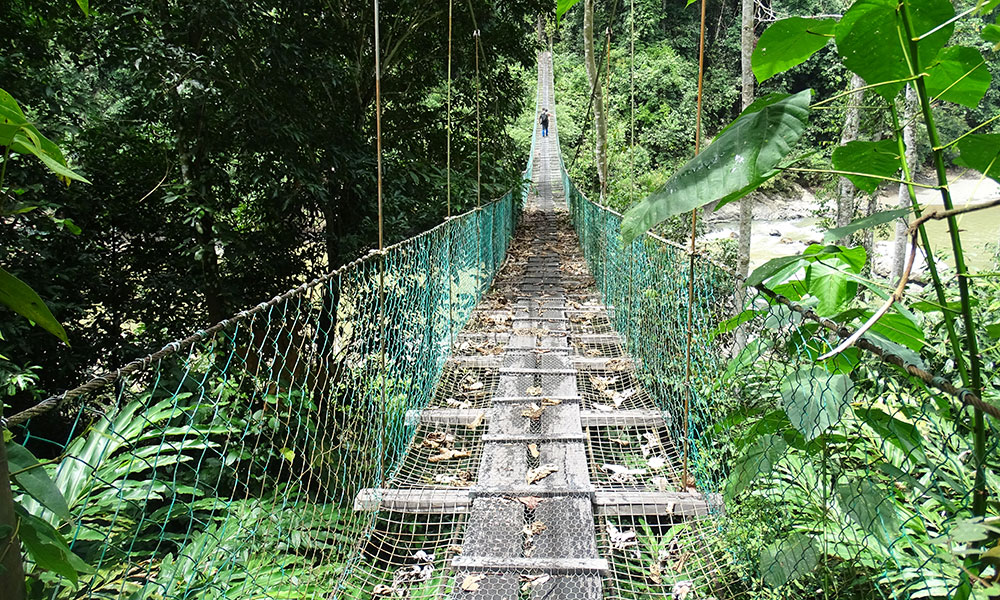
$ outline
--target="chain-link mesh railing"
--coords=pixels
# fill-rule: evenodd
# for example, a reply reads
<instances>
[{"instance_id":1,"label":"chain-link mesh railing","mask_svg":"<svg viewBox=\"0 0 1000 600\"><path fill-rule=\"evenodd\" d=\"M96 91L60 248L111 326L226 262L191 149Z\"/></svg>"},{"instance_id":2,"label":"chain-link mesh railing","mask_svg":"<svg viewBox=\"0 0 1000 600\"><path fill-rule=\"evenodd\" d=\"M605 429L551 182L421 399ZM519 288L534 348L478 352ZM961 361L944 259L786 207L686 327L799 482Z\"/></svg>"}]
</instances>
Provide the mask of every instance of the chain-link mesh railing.
<instances>
[{"instance_id":1,"label":"chain-link mesh railing","mask_svg":"<svg viewBox=\"0 0 1000 600\"><path fill-rule=\"evenodd\" d=\"M34 590L44 598L327 598L365 588L374 575L355 566L363 552L379 552L374 528L380 513L352 510L355 496L361 488L380 489L398 472L418 424L406 415L430 403L452 343L504 261L527 189L523 189L452 219L423 234L363 258L133 364L118 373L42 405L49 411L12 427L16 440L49 463L45 468L67 501L70 519L61 518L25 497L18 499L27 517L59 529L69 542L83 572L78 581L25 565ZM420 535L448 538L446 528ZM34 541L21 534L29 551Z\"/></svg>"},{"instance_id":2,"label":"chain-link mesh railing","mask_svg":"<svg viewBox=\"0 0 1000 600\"><path fill-rule=\"evenodd\" d=\"M635 359L639 379L669 423L670 433L691 473L689 483L717 500L710 546L723 549L743 581L742 588L760 598L938 598L993 597L1000 589L994 585L997 529L995 505L991 503L985 519L973 515L973 500L976 488L995 498L997 485L996 420L987 419L984 451L976 455L973 407L964 407L957 397L929 386L944 381L930 378L918 351L928 352L922 335L907 319L890 315L863 338L862 346L818 362L848 332L814 313L816 299L804 292L804 268L777 288L795 302L764 287L740 290L740 281L729 269L650 233L624 247L620 239L621 216L586 199L562 170L569 209L590 269L606 303L613 308L612 324L626 339L626 352ZM688 324L689 288L693 280L691 328ZM986 457L977 485L977 456Z\"/></svg>"}]
</instances>

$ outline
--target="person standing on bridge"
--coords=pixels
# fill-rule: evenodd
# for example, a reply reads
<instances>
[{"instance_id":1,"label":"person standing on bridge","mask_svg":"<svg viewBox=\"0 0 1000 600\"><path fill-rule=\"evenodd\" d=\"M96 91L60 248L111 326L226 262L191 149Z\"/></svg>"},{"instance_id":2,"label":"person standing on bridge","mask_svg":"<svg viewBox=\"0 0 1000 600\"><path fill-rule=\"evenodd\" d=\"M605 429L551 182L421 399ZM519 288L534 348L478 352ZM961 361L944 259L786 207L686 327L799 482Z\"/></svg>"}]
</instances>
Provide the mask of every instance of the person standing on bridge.
<instances>
[{"instance_id":1,"label":"person standing on bridge","mask_svg":"<svg viewBox=\"0 0 1000 600\"><path fill-rule=\"evenodd\" d=\"M549 121L549 113L547 112L547 108L543 108L539 117L539 122L541 126L542 130L542 137L547 137L548 133Z\"/></svg>"}]
</instances>

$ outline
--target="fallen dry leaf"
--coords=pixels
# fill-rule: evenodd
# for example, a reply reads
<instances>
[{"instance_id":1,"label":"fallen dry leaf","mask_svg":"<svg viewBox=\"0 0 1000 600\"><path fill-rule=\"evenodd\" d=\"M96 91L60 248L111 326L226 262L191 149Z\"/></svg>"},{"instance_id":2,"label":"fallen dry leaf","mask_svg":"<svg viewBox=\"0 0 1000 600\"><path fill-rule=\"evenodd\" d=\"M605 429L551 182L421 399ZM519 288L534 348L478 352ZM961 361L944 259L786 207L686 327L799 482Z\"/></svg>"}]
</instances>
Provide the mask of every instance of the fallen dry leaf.
<instances>
[{"instance_id":1,"label":"fallen dry leaf","mask_svg":"<svg viewBox=\"0 0 1000 600\"><path fill-rule=\"evenodd\" d=\"M523 527L522 532L525 535L530 536L537 535L541 533L547 529L547 526L541 521L536 521L530 524L527 524Z\"/></svg>"},{"instance_id":2,"label":"fallen dry leaf","mask_svg":"<svg viewBox=\"0 0 1000 600\"><path fill-rule=\"evenodd\" d=\"M520 496L515 499L525 505L528 510L535 510L539 504L543 499L542 497L534 496Z\"/></svg>"},{"instance_id":3,"label":"fallen dry leaf","mask_svg":"<svg viewBox=\"0 0 1000 600\"><path fill-rule=\"evenodd\" d=\"M544 406L540 406L534 403L533 403L529 405L529 407L521 412L521 416L532 420L539 419L545 409Z\"/></svg>"},{"instance_id":4,"label":"fallen dry leaf","mask_svg":"<svg viewBox=\"0 0 1000 600\"><path fill-rule=\"evenodd\" d=\"M463 580L460 587L464 591L475 591L479 590L480 586L479 582L485 578L485 575L467 575Z\"/></svg>"},{"instance_id":5,"label":"fallen dry leaf","mask_svg":"<svg viewBox=\"0 0 1000 600\"><path fill-rule=\"evenodd\" d=\"M537 482L553 473L559 471L557 466L550 464L543 464L536 468L529 470L526 476L526 480L529 485Z\"/></svg>"},{"instance_id":6,"label":"fallen dry leaf","mask_svg":"<svg viewBox=\"0 0 1000 600\"><path fill-rule=\"evenodd\" d=\"M475 421L466 425L467 429L474 430L481 426L485 420L485 416L486 416L485 412L481 412L478 416Z\"/></svg>"},{"instance_id":7,"label":"fallen dry leaf","mask_svg":"<svg viewBox=\"0 0 1000 600\"><path fill-rule=\"evenodd\" d=\"M438 474L433 477L434 483L456 487L466 487L472 484L472 476L470 471L463 470L453 474Z\"/></svg>"},{"instance_id":8,"label":"fallen dry leaf","mask_svg":"<svg viewBox=\"0 0 1000 600\"><path fill-rule=\"evenodd\" d=\"M527 388L526 393L531 396L540 396L543 392L542 388L538 386L534 386Z\"/></svg>"},{"instance_id":9,"label":"fallen dry leaf","mask_svg":"<svg viewBox=\"0 0 1000 600\"><path fill-rule=\"evenodd\" d=\"M541 574L537 575L521 575L521 581L525 583L521 586L521 591L525 592L530 590L533 587L544 584L552 578L552 576L548 574Z\"/></svg>"},{"instance_id":10,"label":"fallen dry leaf","mask_svg":"<svg viewBox=\"0 0 1000 600\"><path fill-rule=\"evenodd\" d=\"M429 457L427 462L435 463L448 460L472 456L470 452L465 450L457 450L450 448L443 448L439 454Z\"/></svg>"},{"instance_id":11,"label":"fallen dry leaf","mask_svg":"<svg viewBox=\"0 0 1000 600\"><path fill-rule=\"evenodd\" d=\"M528 448L529 452L533 458L538 458L540 454L538 448L537 444L533 443L532 443L528 445Z\"/></svg>"},{"instance_id":12,"label":"fallen dry leaf","mask_svg":"<svg viewBox=\"0 0 1000 600\"><path fill-rule=\"evenodd\" d=\"M561 404L562 400L561 399L543 398L541 401L542 406L553 406Z\"/></svg>"},{"instance_id":13,"label":"fallen dry leaf","mask_svg":"<svg viewBox=\"0 0 1000 600\"><path fill-rule=\"evenodd\" d=\"M453 398L448 398L445 400L445 404L453 408L468 409L472 407L472 403L468 401L458 401Z\"/></svg>"}]
</instances>

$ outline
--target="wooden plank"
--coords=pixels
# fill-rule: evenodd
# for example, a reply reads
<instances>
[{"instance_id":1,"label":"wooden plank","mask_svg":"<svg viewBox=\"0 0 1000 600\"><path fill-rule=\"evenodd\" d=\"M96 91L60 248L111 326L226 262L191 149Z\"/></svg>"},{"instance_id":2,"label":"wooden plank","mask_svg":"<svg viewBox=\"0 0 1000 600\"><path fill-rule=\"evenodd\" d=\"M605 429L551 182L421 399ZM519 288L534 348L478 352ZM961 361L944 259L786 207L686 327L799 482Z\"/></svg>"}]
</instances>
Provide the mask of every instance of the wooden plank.
<instances>
[{"instance_id":1,"label":"wooden plank","mask_svg":"<svg viewBox=\"0 0 1000 600\"><path fill-rule=\"evenodd\" d=\"M688 492L607 491L601 490L595 494L594 504L598 514L622 516L639 516L650 515L692 517L705 516L711 513L709 504L701 493Z\"/></svg>"},{"instance_id":2,"label":"wooden plank","mask_svg":"<svg viewBox=\"0 0 1000 600\"><path fill-rule=\"evenodd\" d=\"M500 375L517 374L530 374L553 375L575 375L578 371L572 368L556 369L534 368L504 367L500 368Z\"/></svg>"},{"instance_id":3,"label":"wooden plank","mask_svg":"<svg viewBox=\"0 0 1000 600\"><path fill-rule=\"evenodd\" d=\"M366 511L389 510L404 513L421 514L468 513L471 500L468 489L381 489L367 488L360 491L354 500L354 511Z\"/></svg>"},{"instance_id":4,"label":"wooden plank","mask_svg":"<svg viewBox=\"0 0 1000 600\"><path fill-rule=\"evenodd\" d=\"M482 436L483 442L494 443L521 443L574 442L581 442L585 441L585 437L582 431L578 433L567 432L561 433L489 433Z\"/></svg>"},{"instance_id":5,"label":"wooden plank","mask_svg":"<svg viewBox=\"0 0 1000 600\"><path fill-rule=\"evenodd\" d=\"M478 487L469 489L362 489L354 501L354 510L361 511L390 510L398 512L417 514L468 513L472 497L482 497L488 495L552 497L556 496L593 497L593 504L597 514L623 516L636 516L653 515L683 517L695 517L708 515L712 506L722 511L721 498L714 494L709 496L709 503L701 493L683 492L665 492L592 490L538 489L521 487L490 491Z\"/></svg>"},{"instance_id":6,"label":"wooden plank","mask_svg":"<svg viewBox=\"0 0 1000 600\"><path fill-rule=\"evenodd\" d=\"M426 424L454 425L467 426L482 422L481 420L488 421L489 417L488 411L481 409L426 409L422 410L408 410L406 416L407 422L418 422Z\"/></svg>"},{"instance_id":7,"label":"wooden plank","mask_svg":"<svg viewBox=\"0 0 1000 600\"><path fill-rule=\"evenodd\" d=\"M513 403L538 402L543 398L557 399L563 402L580 402L582 397L578 394L567 395L551 394L545 393L539 396L529 396L525 395L513 396L494 396L493 402Z\"/></svg>"},{"instance_id":8,"label":"wooden plank","mask_svg":"<svg viewBox=\"0 0 1000 600\"><path fill-rule=\"evenodd\" d=\"M468 556L463 554L451 560L453 568L471 571L507 571L530 572L559 573L575 573L588 572L607 573L609 569L606 559L592 558L535 558Z\"/></svg>"},{"instance_id":9,"label":"wooden plank","mask_svg":"<svg viewBox=\"0 0 1000 600\"><path fill-rule=\"evenodd\" d=\"M581 411L581 423L583 427L614 426L625 425L660 426L666 425L666 420L661 412L639 409L629 409L625 410L616 410L608 412L592 411Z\"/></svg>"}]
</instances>

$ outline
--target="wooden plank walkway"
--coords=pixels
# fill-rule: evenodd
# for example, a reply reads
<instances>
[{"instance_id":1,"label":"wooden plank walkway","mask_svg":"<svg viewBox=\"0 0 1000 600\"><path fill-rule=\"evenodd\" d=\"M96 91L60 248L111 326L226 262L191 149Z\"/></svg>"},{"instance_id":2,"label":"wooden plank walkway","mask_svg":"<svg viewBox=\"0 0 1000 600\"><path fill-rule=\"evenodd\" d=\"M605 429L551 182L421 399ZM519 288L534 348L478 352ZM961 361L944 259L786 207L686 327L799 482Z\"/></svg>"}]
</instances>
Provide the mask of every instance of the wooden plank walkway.
<instances>
[{"instance_id":1,"label":"wooden plank walkway","mask_svg":"<svg viewBox=\"0 0 1000 600\"><path fill-rule=\"evenodd\" d=\"M601 305L575 239L565 206L560 171L557 117L551 116L549 138L538 138L534 160L534 186L507 264L466 331L458 336L455 354L444 372L491 374L487 397L464 405L457 397L407 416L424 430L475 431L479 465L469 469L469 487L413 486L361 490L355 500L355 510L432 515L466 515L460 553L451 559L453 598L503 600L530 598L589 600L602 598L609 565L598 546L601 519L644 517L679 519L704 517L719 500L688 489L677 473L677 456L667 435L669 417L660 411L637 383L634 362L622 352L623 342L610 327L609 308ZM539 57L540 105L554 111L551 56ZM641 469L630 469L625 463L637 456L661 456L656 477L635 480Z\"/></svg>"}]
</instances>

